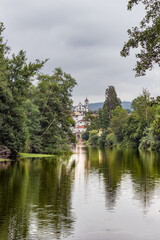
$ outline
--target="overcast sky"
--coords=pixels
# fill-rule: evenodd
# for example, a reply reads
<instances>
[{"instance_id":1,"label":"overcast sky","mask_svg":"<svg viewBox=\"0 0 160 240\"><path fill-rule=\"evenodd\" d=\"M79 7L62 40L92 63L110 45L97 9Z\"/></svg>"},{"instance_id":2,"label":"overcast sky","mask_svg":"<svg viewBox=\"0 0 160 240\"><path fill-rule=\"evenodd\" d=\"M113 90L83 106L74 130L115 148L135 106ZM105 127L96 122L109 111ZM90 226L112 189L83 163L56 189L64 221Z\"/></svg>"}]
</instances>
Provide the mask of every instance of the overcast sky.
<instances>
[{"instance_id":1,"label":"overcast sky","mask_svg":"<svg viewBox=\"0 0 160 240\"><path fill-rule=\"evenodd\" d=\"M12 48L12 52L16 53L22 49L26 51L29 60L33 62L36 58L43 60L49 57L49 61L45 66L44 71L50 74L55 67L62 67L63 71L71 74L76 79L78 84L73 93L73 99L75 104L83 100L87 96L91 102L97 102L104 101L105 89L110 85L114 85L118 95L122 100L132 100L141 93L143 88L147 88L154 97L160 94L159 75L159 69L157 68L150 72L144 77L135 78L132 70L135 65L136 60L133 53L129 58L123 58L119 56L124 43L128 39L127 34L127 29L138 24L144 14L142 6L137 6L131 11L127 11L127 0L34 0L0 0L0 19L4 24L6 28L4 35L8 41L8 45Z\"/></svg>"}]
</instances>

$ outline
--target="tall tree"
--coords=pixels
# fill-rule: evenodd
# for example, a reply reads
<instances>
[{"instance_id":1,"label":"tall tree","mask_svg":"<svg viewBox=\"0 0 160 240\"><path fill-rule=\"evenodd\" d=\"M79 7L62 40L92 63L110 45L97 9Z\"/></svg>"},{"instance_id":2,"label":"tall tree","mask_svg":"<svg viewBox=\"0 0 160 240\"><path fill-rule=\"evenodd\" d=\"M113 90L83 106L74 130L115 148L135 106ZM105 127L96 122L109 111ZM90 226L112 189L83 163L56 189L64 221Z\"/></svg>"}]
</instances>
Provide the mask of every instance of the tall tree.
<instances>
[{"instance_id":1,"label":"tall tree","mask_svg":"<svg viewBox=\"0 0 160 240\"><path fill-rule=\"evenodd\" d=\"M11 90L15 100L20 104L21 104L24 99L29 98L30 90L31 86L32 88L32 83L35 79L38 74L40 69L42 69L42 68L47 60L43 61L37 60L35 62L31 63L32 62L27 63L26 51L21 50L17 55L13 54L11 59L8 58L7 61L7 65L9 76L8 81L8 85Z\"/></svg>"},{"instance_id":2,"label":"tall tree","mask_svg":"<svg viewBox=\"0 0 160 240\"><path fill-rule=\"evenodd\" d=\"M71 130L71 126L73 126L74 122L71 116L72 101L71 99L73 87L77 84L74 78L72 78L70 74L67 74L62 71L61 68L56 68L52 75L39 75L39 83L37 87L37 92L35 102L35 104L39 106L39 110L41 115L40 120L41 128L41 132L39 136L42 141L42 146L43 152L48 153L54 153L58 150L66 150L69 143L76 142Z\"/></svg>"},{"instance_id":3,"label":"tall tree","mask_svg":"<svg viewBox=\"0 0 160 240\"><path fill-rule=\"evenodd\" d=\"M10 149L12 154L14 155L18 152L17 151L21 146L20 140L16 139L17 127L17 125L20 131L23 124L23 120L22 122L18 124L17 120L13 126L13 114L14 116L14 120L18 118L22 120L23 117L21 118L19 109L15 109L14 106L14 101L11 89L9 87L8 80L9 74L6 56L9 50L8 46L4 42L2 34L4 30L4 27L2 23L0 25L0 147L2 148L6 148ZM21 138L23 138L23 133L21 133Z\"/></svg>"},{"instance_id":4,"label":"tall tree","mask_svg":"<svg viewBox=\"0 0 160 240\"><path fill-rule=\"evenodd\" d=\"M98 118L99 116L99 125L101 126L98 126L104 130L108 130L107 129L109 126L109 115L107 107L102 108L104 109L99 109L98 114L99 114Z\"/></svg>"},{"instance_id":5,"label":"tall tree","mask_svg":"<svg viewBox=\"0 0 160 240\"><path fill-rule=\"evenodd\" d=\"M71 97L73 88L76 84L75 79L69 74L64 73L60 68L55 69L54 73L50 76L39 73L41 69L47 60L43 61L36 60L36 61L32 63L27 61L26 53L22 50L16 55L14 53L9 59L8 54L9 49L3 39L2 35L4 28L3 24L0 24L0 148L10 150L13 157L16 157L20 151L40 152L53 153L56 149L69 150L69 145L71 142L75 142L75 137L72 133L71 126L75 123L71 116L72 102ZM37 88L32 83L35 79L39 81Z\"/></svg>"},{"instance_id":6,"label":"tall tree","mask_svg":"<svg viewBox=\"0 0 160 240\"><path fill-rule=\"evenodd\" d=\"M111 114L112 110L114 110L117 106L121 106L121 101L117 96L117 94L115 90L114 86L110 86L106 89L105 96L105 101L103 106L103 110L105 110L105 108L107 108L109 115L109 116L110 121L112 117Z\"/></svg>"},{"instance_id":7,"label":"tall tree","mask_svg":"<svg viewBox=\"0 0 160 240\"><path fill-rule=\"evenodd\" d=\"M118 143L122 142L124 137L123 130L124 126L126 123L128 118L128 114L126 110L121 108L121 107L117 106L119 107L116 107L116 109L112 111L112 115L113 115L111 120L110 122L110 126L114 133L116 137L117 143Z\"/></svg>"},{"instance_id":8,"label":"tall tree","mask_svg":"<svg viewBox=\"0 0 160 240\"><path fill-rule=\"evenodd\" d=\"M2 148L6 147L10 149L13 157L16 157L19 151L22 151L25 146L26 142L28 138L28 129L26 123L26 115L24 109L23 103L28 97L32 83L32 81L35 77L35 76L44 64L44 62L37 61L34 63L28 63L27 65L27 60L26 55L24 51L20 51L17 56L13 55L9 60L8 55L9 47L4 43L2 34L4 30L3 24L0 24L0 145Z\"/></svg>"},{"instance_id":9,"label":"tall tree","mask_svg":"<svg viewBox=\"0 0 160 240\"><path fill-rule=\"evenodd\" d=\"M139 117L140 121L144 122L149 125L149 123L153 120L155 115L156 109L154 105L152 107L152 100L150 96L150 92L146 89L143 89L143 90L142 94L133 100L132 105L133 108L137 113Z\"/></svg>"},{"instance_id":10,"label":"tall tree","mask_svg":"<svg viewBox=\"0 0 160 240\"><path fill-rule=\"evenodd\" d=\"M144 5L146 13L144 17L141 21L139 25L139 27L132 27L134 28L128 30L129 40L125 43L121 52L121 56L127 57L130 53L130 49L133 48L137 48L141 50L136 54L136 58L138 58L138 60L134 69L136 73L136 76L141 76L145 75L147 70L151 70L152 69L154 64L158 64L159 67L160 65L160 1L158 0L129 0L128 3L128 10L132 10L133 6L138 4L141 3Z\"/></svg>"}]
</instances>

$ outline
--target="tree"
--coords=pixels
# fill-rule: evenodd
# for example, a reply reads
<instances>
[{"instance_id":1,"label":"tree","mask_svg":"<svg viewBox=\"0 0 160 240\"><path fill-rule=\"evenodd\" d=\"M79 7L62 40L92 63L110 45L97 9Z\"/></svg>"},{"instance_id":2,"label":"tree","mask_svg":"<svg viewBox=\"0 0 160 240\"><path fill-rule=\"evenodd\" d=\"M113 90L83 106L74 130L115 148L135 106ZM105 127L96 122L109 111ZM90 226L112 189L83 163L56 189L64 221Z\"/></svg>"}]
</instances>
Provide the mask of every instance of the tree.
<instances>
[{"instance_id":1,"label":"tree","mask_svg":"<svg viewBox=\"0 0 160 240\"><path fill-rule=\"evenodd\" d=\"M115 135L118 143L122 142L124 137L123 130L124 126L126 123L128 118L128 114L127 111L118 106L115 110L112 111L112 116L113 116L110 122L110 126L113 131L113 132Z\"/></svg>"},{"instance_id":2,"label":"tree","mask_svg":"<svg viewBox=\"0 0 160 240\"><path fill-rule=\"evenodd\" d=\"M133 100L132 105L132 106L134 110L129 116L125 125L123 129L124 137L123 143L125 146L132 147L139 147L139 145L142 141L143 138L143 146L145 141L146 144L146 133L148 133L148 130L147 130L154 119L156 111L155 105L153 104L153 100L150 96L150 92L145 89L144 88L142 94Z\"/></svg>"},{"instance_id":3,"label":"tree","mask_svg":"<svg viewBox=\"0 0 160 240\"><path fill-rule=\"evenodd\" d=\"M101 126L100 125L100 121L99 116L93 116L92 113L88 112L90 113L87 113L84 119L90 123L87 127L87 131L98 130Z\"/></svg>"},{"instance_id":4,"label":"tree","mask_svg":"<svg viewBox=\"0 0 160 240\"><path fill-rule=\"evenodd\" d=\"M109 133L106 137L106 144L107 146L112 147L116 146L117 140L115 134L113 132Z\"/></svg>"},{"instance_id":5,"label":"tree","mask_svg":"<svg viewBox=\"0 0 160 240\"><path fill-rule=\"evenodd\" d=\"M40 115L40 119L41 131L38 135L42 142L42 151L46 153L56 153L54 152L68 149L68 144L75 143L75 137L72 132L70 128L74 125L74 121L71 115L72 101L71 99L73 87L76 85L75 79L69 74L64 73L61 68L55 68L53 75L47 75L41 74L38 79L39 83L36 89L36 91L34 103L39 107Z\"/></svg>"},{"instance_id":6,"label":"tree","mask_svg":"<svg viewBox=\"0 0 160 240\"><path fill-rule=\"evenodd\" d=\"M41 69L47 60L43 61L36 60L36 61L32 63L27 61L26 54L22 49L17 55L13 54L10 59L8 56L9 50L8 46L4 43L2 35L4 28L3 24L0 24L0 148L11 150L12 157L16 158L20 151L40 152L53 153L57 149L69 150L69 144L75 142L75 137L72 133L71 128L74 124L74 121L71 116L72 102L71 97L73 88L76 84L75 79L69 74L64 73L60 68L57 68L51 76L49 75L39 74ZM32 83L35 79L38 80L38 85L36 88Z\"/></svg>"},{"instance_id":7,"label":"tree","mask_svg":"<svg viewBox=\"0 0 160 240\"><path fill-rule=\"evenodd\" d=\"M98 144L100 147L104 147L106 143L106 133L104 133L100 136L99 136L98 140Z\"/></svg>"},{"instance_id":8,"label":"tree","mask_svg":"<svg viewBox=\"0 0 160 240\"><path fill-rule=\"evenodd\" d=\"M115 90L114 86L110 86L106 89L105 96L105 101L103 106L103 110L105 110L105 108L107 108L109 115L109 116L110 121L112 117L111 115L111 111L115 109L117 106L121 106L121 101L117 96L117 94Z\"/></svg>"},{"instance_id":9,"label":"tree","mask_svg":"<svg viewBox=\"0 0 160 240\"><path fill-rule=\"evenodd\" d=\"M133 6L138 4L141 3L144 5L146 13L144 17L141 21L139 25L139 27L132 27L134 28L128 30L129 40L125 43L121 52L121 56L125 57L129 55L130 53L130 49L133 48L140 48L140 52L136 53L136 58L138 58L138 60L134 69L136 73L136 76L141 76L145 75L147 70L151 70L153 68L154 64L158 64L159 67L160 65L160 1L158 0L129 0L128 3L128 10L132 10Z\"/></svg>"},{"instance_id":10,"label":"tree","mask_svg":"<svg viewBox=\"0 0 160 240\"><path fill-rule=\"evenodd\" d=\"M12 134L12 140L10 137L9 147L12 151L12 154L17 155L18 152L26 150L26 147L29 142L35 145L34 148L32 144L31 149L36 149L37 147L34 131L30 131L31 129L29 122L32 122L32 128L36 128L36 123L38 120L36 117L36 112L37 111L32 111L34 106L30 103L32 110L28 108L29 104L25 104L25 103L30 97L32 89L32 82L38 74L40 69L42 68L46 61L41 61L37 60L31 64L31 62L27 63L27 59L26 54L22 49L17 55L13 54L11 58L7 58L7 67L8 75L7 84L11 92L12 96L12 101L9 105L9 116L6 116L6 123L9 130L9 134ZM29 113L31 110L32 112L32 118ZM30 119L36 118L35 122ZM31 137L33 141L30 141ZM34 112L35 116L33 117ZM38 132L38 126L37 129Z\"/></svg>"},{"instance_id":11,"label":"tree","mask_svg":"<svg viewBox=\"0 0 160 240\"><path fill-rule=\"evenodd\" d=\"M124 137L123 143L126 147L137 148L138 148L140 141L141 137L142 139L144 128L147 127L142 125L144 124L140 122L138 114L137 114L135 110L128 118L126 123L123 129Z\"/></svg>"},{"instance_id":12,"label":"tree","mask_svg":"<svg viewBox=\"0 0 160 240\"><path fill-rule=\"evenodd\" d=\"M31 90L33 79L34 81L39 72L42 68L47 60L43 61L37 60L35 62L31 63L32 62L27 63L26 51L21 50L17 55L13 54L11 59L7 58L7 67L9 75L8 80L8 85L11 90L14 97L14 98L18 104L21 104L24 99L29 98L30 92L30 88Z\"/></svg>"},{"instance_id":13,"label":"tree","mask_svg":"<svg viewBox=\"0 0 160 240\"><path fill-rule=\"evenodd\" d=\"M24 103L29 96L32 82L39 71L44 65L45 61L40 62L39 60L36 60L35 63L27 63L26 53L21 50L17 55L13 54L11 58L8 57L10 49L4 41L2 34L4 30L3 24L1 22L0 27L0 147L7 148L11 150L12 157L16 157L20 151L24 149L30 135L27 124L27 115L24 108Z\"/></svg>"},{"instance_id":14,"label":"tree","mask_svg":"<svg viewBox=\"0 0 160 240\"><path fill-rule=\"evenodd\" d=\"M98 143L98 131L96 130L92 130L91 132L90 130L89 140L90 144L95 145L99 144Z\"/></svg>"},{"instance_id":15,"label":"tree","mask_svg":"<svg viewBox=\"0 0 160 240\"><path fill-rule=\"evenodd\" d=\"M132 105L133 109L136 111L139 117L140 121L142 121L146 123L146 125L150 125L149 124L153 119L155 115L156 109L152 103L152 99L151 99L149 91L145 89L144 88L142 94L133 100Z\"/></svg>"},{"instance_id":16,"label":"tree","mask_svg":"<svg viewBox=\"0 0 160 240\"><path fill-rule=\"evenodd\" d=\"M153 122L151 122L150 127L146 128L144 132L144 136L142 138L140 142L140 148L145 149L160 150L160 107L158 106L156 110L157 110Z\"/></svg>"},{"instance_id":17,"label":"tree","mask_svg":"<svg viewBox=\"0 0 160 240\"><path fill-rule=\"evenodd\" d=\"M8 60L5 55L8 54L9 48L3 40L2 33L4 31L4 27L2 23L0 25L0 147L2 148L6 148L6 147L11 150L11 153L13 157L17 155L19 150L24 146L25 138L26 134L25 133L25 125L24 127L25 117L21 107L17 105L16 101L14 101L14 97L12 93L12 89L10 87L8 79L9 79Z\"/></svg>"},{"instance_id":18,"label":"tree","mask_svg":"<svg viewBox=\"0 0 160 240\"><path fill-rule=\"evenodd\" d=\"M98 113L99 115L99 127L103 129L103 130L107 130L107 129L109 125L109 115L107 107L102 108L104 109L99 109Z\"/></svg>"},{"instance_id":19,"label":"tree","mask_svg":"<svg viewBox=\"0 0 160 240\"><path fill-rule=\"evenodd\" d=\"M88 141L89 137L89 131L84 131L82 134L82 140L87 141Z\"/></svg>"},{"instance_id":20,"label":"tree","mask_svg":"<svg viewBox=\"0 0 160 240\"><path fill-rule=\"evenodd\" d=\"M41 130L40 120L41 120L40 112L38 106L33 103L31 99L26 99L23 103L23 109L25 114L26 120L25 118L25 123L27 134L27 138L25 143L24 150L26 152L40 153L43 150L41 149L42 141L40 137L39 137Z\"/></svg>"}]
</instances>

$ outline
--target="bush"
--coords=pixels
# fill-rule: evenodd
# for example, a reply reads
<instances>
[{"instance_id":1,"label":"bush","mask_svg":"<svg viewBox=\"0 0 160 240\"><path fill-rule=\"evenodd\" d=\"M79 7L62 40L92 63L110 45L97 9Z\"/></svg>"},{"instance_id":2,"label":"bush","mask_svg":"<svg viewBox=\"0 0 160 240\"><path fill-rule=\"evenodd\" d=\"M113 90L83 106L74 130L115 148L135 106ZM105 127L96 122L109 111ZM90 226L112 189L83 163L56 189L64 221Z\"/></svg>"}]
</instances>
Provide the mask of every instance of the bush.
<instances>
[{"instance_id":1,"label":"bush","mask_svg":"<svg viewBox=\"0 0 160 240\"><path fill-rule=\"evenodd\" d=\"M87 141L88 141L89 137L89 133L90 132L86 131L82 133L82 140Z\"/></svg>"},{"instance_id":2,"label":"bush","mask_svg":"<svg viewBox=\"0 0 160 240\"><path fill-rule=\"evenodd\" d=\"M94 135L98 135L98 130L92 130L91 132L90 130L89 137L92 137Z\"/></svg>"},{"instance_id":3,"label":"bush","mask_svg":"<svg viewBox=\"0 0 160 240\"><path fill-rule=\"evenodd\" d=\"M93 145L97 145L98 143L98 131L96 130L92 130L89 135L89 143Z\"/></svg>"},{"instance_id":4,"label":"bush","mask_svg":"<svg viewBox=\"0 0 160 240\"><path fill-rule=\"evenodd\" d=\"M106 143L106 134L102 134L98 139L98 144L100 147L104 147Z\"/></svg>"},{"instance_id":5,"label":"bush","mask_svg":"<svg viewBox=\"0 0 160 240\"><path fill-rule=\"evenodd\" d=\"M116 138L114 133L111 133L107 135L106 140L106 144L110 147L112 147L116 145Z\"/></svg>"},{"instance_id":6,"label":"bush","mask_svg":"<svg viewBox=\"0 0 160 240\"><path fill-rule=\"evenodd\" d=\"M92 135L89 140L89 142L93 145L97 145L98 143L98 135Z\"/></svg>"}]
</instances>

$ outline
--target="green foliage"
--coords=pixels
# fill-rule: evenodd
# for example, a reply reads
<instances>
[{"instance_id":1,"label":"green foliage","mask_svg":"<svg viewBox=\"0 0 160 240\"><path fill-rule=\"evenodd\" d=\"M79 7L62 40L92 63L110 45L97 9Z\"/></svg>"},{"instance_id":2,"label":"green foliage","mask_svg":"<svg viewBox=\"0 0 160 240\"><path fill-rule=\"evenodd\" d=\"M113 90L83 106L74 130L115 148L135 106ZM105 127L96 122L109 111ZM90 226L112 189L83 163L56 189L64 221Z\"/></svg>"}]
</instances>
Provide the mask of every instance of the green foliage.
<instances>
[{"instance_id":1,"label":"green foliage","mask_svg":"<svg viewBox=\"0 0 160 240\"><path fill-rule=\"evenodd\" d=\"M96 130L92 130L90 133L90 137L92 137L94 135L98 135L98 131Z\"/></svg>"},{"instance_id":2,"label":"green foliage","mask_svg":"<svg viewBox=\"0 0 160 240\"><path fill-rule=\"evenodd\" d=\"M89 121L90 119L90 124L87 128L88 131L91 131L95 129L98 130L100 128L100 124L99 117L98 116L94 116L90 115L91 116L88 116Z\"/></svg>"},{"instance_id":3,"label":"green foliage","mask_svg":"<svg viewBox=\"0 0 160 240\"><path fill-rule=\"evenodd\" d=\"M75 79L69 74L63 72L61 68L56 68L51 75L39 73L47 60L43 61L36 60L32 63L27 61L26 53L21 50L17 55L13 54L10 58L8 56L9 52L9 48L4 41L2 34L4 30L3 24L0 24L0 148L5 148L10 149L14 158L21 152L25 151L33 153L59 154L63 152L70 152L70 145L76 142L75 136L70 129L75 123L71 116L72 102L71 98L73 89L76 84ZM113 86L110 86L106 89L104 107L95 114L87 113L85 119L91 123L87 128L87 131L82 134L83 139L93 145L99 144L101 146L107 145L112 147L118 145L147 149L151 149L160 150L160 99L159 95L156 99L150 97L150 92L143 88L142 94L133 100L132 107L135 110L128 115L127 111L121 108L121 103ZM138 74L143 74L147 68L142 60L143 67L139 72L136 70ZM124 46L124 56L129 50L132 44ZM147 11L153 7L148 1L142 1L148 7ZM133 1L129 1L129 8L141 1ZM100 137L97 130L102 129L103 134ZM37 85L33 86L33 80L37 80ZM148 64L151 68L153 59ZM148 15L148 20L151 20L150 15ZM134 35L133 38L135 38L139 35ZM145 25L145 21L142 23Z\"/></svg>"},{"instance_id":4,"label":"green foliage","mask_svg":"<svg viewBox=\"0 0 160 240\"><path fill-rule=\"evenodd\" d=\"M98 139L98 144L100 147L104 147L106 143L106 135L104 132Z\"/></svg>"},{"instance_id":5,"label":"green foliage","mask_svg":"<svg viewBox=\"0 0 160 240\"><path fill-rule=\"evenodd\" d=\"M92 145L97 145L98 143L98 131L96 130L92 130L89 135L89 143Z\"/></svg>"},{"instance_id":6,"label":"green foliage","mask_svg":"<svg viewBox=\"0 0 160 240\"><path fill-rule=\"evenodd\" d=\"M107 130L107 129L109 126L109 115L107 107L102 108L104 109L100 109L98 113L99 113L99 128L102 128L103 130Z\"/></svg>"},{"instance_id":7,"label":"green foliage","mask_svg":"<svg viewBox=\"0 0 160 240\"><path fill-rule=\"evenodd\" d=\"M160 52L160 1L158 0L147 1L145 0L131 0L129 1L128 2L128 10L132 10L133 6L138 4L141 3L144 5L146 13L139 25L139 27L132 27L134 28L128 30L129 40L125 43L123 48L121 52L121 55L125 57L129 55L130 53L130 49L133 48L137 48L141 50L136 54L136 58L138 58L138 60L134 69L136 73L136 76L141 76L145 75L147 70L151 70L156 62L159 67L160 63L160 56L159 58Z\"/></svg>"},{"instance_id":8,"label":"green foliage","mask_svg":"<svg viewBox=\"0 0 160 240\"><path fill-rule=\"evenodd\" d=\"M149 137L146 133L146 129L150 129L149 128L155 118L156 108L154 104L152 104L153 100L152 98L151 100L150 93L145 89L143 89L143 91L141 95L135 99L134 99L132 104L134 111L129 116L123 128L123 132L124 136L122 143L124 146L138 148L139 146L145 148L147 148L151 146L151 137Z\"/></svg>"},{"instance_id":9,"label":"green foliage","mask_svg":"<svg viewBox=\"0 0 160 240\"><path fill-rule=\"evenodd\" d=\"M124 137L123 142L124 146L130 147L133 148L138 148L141 137L142 139L143 133L145 126L143 126L143 123L139 121L139 117L136 112L133 112L128 118L126 124L125 123L123 130L124 128Z\"/></svg>"},{"instance_id":10,"label":"green foliage","mask_svg":"<svg viewBox=\"0 0 160 240\"><path fill-rule=\"evenodd\" d=\"M115 146L117 141L116 138L115 134L113 132L109 134L106 136L106 142L107 146L112 147L114 147Z\"/></svg>"},{"instance_id":11,"label":"green foliage","mask_svg":"<svg viewBox=\"0 0 160 240\"><path fill-rule=\"evenodd\" d=\"M124 137L124 131L123 131L128 118L128 114L126 110L122 109L119 105L117 108L116 106L116 109L112 111L112 116L113 116L110 122L110 126L113 131L115 135L116 136L117 142L118 143L122 142Z\"/></svg>"},{"instance_id":12,"label":"green foliage","mask_svg":"<svg viewBox=\"0 0 160 240\"><path fill-rule=\"evenodd\" d=\"M26 99L23 103L23 107L26 118L26 122L25 122L28 134L25 144L24 149L24 151L38 153L36 152L41 152L41 147L42 141L38 135L39 135L41 131L40 118L40 112L38 106L33 103L30 99Z\"/></svg>"},{"instance_id":13,"label":"green foliage","mask_svg":"<svg viewBox=\"0 0 160 240\"><path fill-rule=\"evenodd\" d=\"M8 69L8 59L6 58L6 54L7 54L9 49L3 41L3 39L2 35L0 35L0 53L0 87L0 146L2 147L6 147L10 149L13 156L15 156L18 154L19 150L23 148L26 138L25 119L25 115L23 111L23 108L18 104L17 99L18 95L14 96L12 92L12 89L10 85L9 78L10 73ZM0 26L0 34L2 34L4 28L2 23Z\"/></svg>"},{"instance_id":14,"label":"green foliage","mask_svg":"<svg viewBox=\"0 0 160 240\"><path fill-rule=\"evenodd\" d=\"M106 89L105 96L105 100L103 108L104 109L106 108L108 111L109 116L109 120L111 120L112 116L111 114L112 110L114 110L117 106L121 106L121 101L117 96L117 94L115 90L114 86L110 86Z\"/></svg>"},{"instance_id":15,"label":"green foliage","mask_svg":"<svg viewBox=\"0 0 160 240\"><path fill-rule=\"evenodd\" d=\"M66 144L75 143L75 137L72 133L71 128L75 123L71 117L71 108L72 106L71 95L73 88L76 84L76 81L70 75L65 73L58 67L51 76L47 75L39 75L39 83L37 87L37 92L35 100L36 105L38 105L41 117L40 116L41 132L39 136L42 142L42 146L43 152L48 153L53 153L57 152L57 149L66 151L68 145Z\"/></svg>"},{"instance_id":16,"label":"green foliage","mask_svg":"<svg viewBox=\"0 0 160 240\"><path fill-rule=\"evenodd\" d=\"M82 140L87 141L88 141L89 137L89 131L86 131L82 133Z\"/></svg>"},{"instance_id":17,"label":"green foliage","mask_svg":"<svg viewBox=\"0 0 160 240\"><path fill-rule=\"evenodd\" d=\"M150 128L147 128L144 133L144 135L141 140L140 143L140 148L143 149L160 150L160 121L159 106L157 109L157 115L156 113L154 121L151 124Z\"/></svg>"},{"instance_id":18,"label":"green foliage","mask_svg":"<svg viewBox=\"0 0 160 240\"><path fill-rule=\"evenodd\" d=\"M144 132L144 136L141 138L139 146L140 149L150 149L152 144L152 139L150 133L150 129L148 128L146 128Z\"/></svg>"},{"instance_id":19,"label":"green foliage","mask_svg":"<svg viewBox=\"0 0 160 240\"><path fill-rule=\"evenodd\" d=\"M30 63L32 62L27 63L27 59L26 54L22 49L18 54L18 55L13 54L11 59L7 59L7 67L9 74L8 85L11 90L12 90L12 94L14 97L16 101L20 102L24 99L29 97L30 91L30 87L32 86L32 82L35 78L37 75L39 71L43 66L46 61L39 62L41 61L37 60L36 59L35 63Z\"/></svg>"},{"instance_id":20,"label":"green foliage","mask_svg":"<svg viewBox=\"0 0 160 240\"><path fill-rule=\"evenodd\" d=\"M155 99L150 97L149 91L144 88L142 94L133 100L132 106L134 110L130 114L120 106L115 104L111 112L111 119L109 119L109 114L108 110L107 105L98 111L98 116L92 118L91 123L87 130L90 130L89 143L102 146L106 145L111 147L115 146L119 146L133 148L149 149L160 150L160 96ZM100 136L97 135L98 131L95 132L95 128L96 130L103 129L103 134Z\"/></svg>"},{"instance_id":21,"label":"green foliage","mask_svg":"<svg viewBox=\"0 0 160 240\"><path fill-rule=\"evenodd\" d=\"M33 63L27 61L26 53L22 50L16 55L14 53L11 58L8 57L9 49L3 41L2 33L4 29L3 24L0 24L0 147L5 148L6 147L11 150L12 157L16 157L19 152L26 151L28 152L51 153L66 151L66 152L70 151L69 144L76 141L75 137L72 133L71 128L74 124L74 121L71 116L71 112L72 102L71 98L73 89L77 82L70 75L65 73L59 68L55 69L52 75L48 75L40 74L40 71L47 60L43 61L37 60ZM32 82L38 80L38 85L34 86Z\"/></svg>"},{"instance_id":22,"label":"green foliage","mask_svg":"<svg viewBox=\"0 0 160 240\"><path fill-rule=\"evenodd\" d=\"M98 143L98 135L94 135L90 137L89 141L91 145L97 145Z\"/></svg>"},{"instance_id":23,"label":"green foliage","mask_svg":"<svg viewBox=\"0 0 160 240\"><path fill-rule=\"evenodd\" d=\"M153 105L152 107L152 99L151 99L149 91L148 91L145 89L143 89L143 91L141 95L135 99L133 100L132 105L133 108L137 113L141 121L145 122L149 125L150 122L153 121L156 110L156 107L155 109Z\"/></svg>"}]
</instances>

